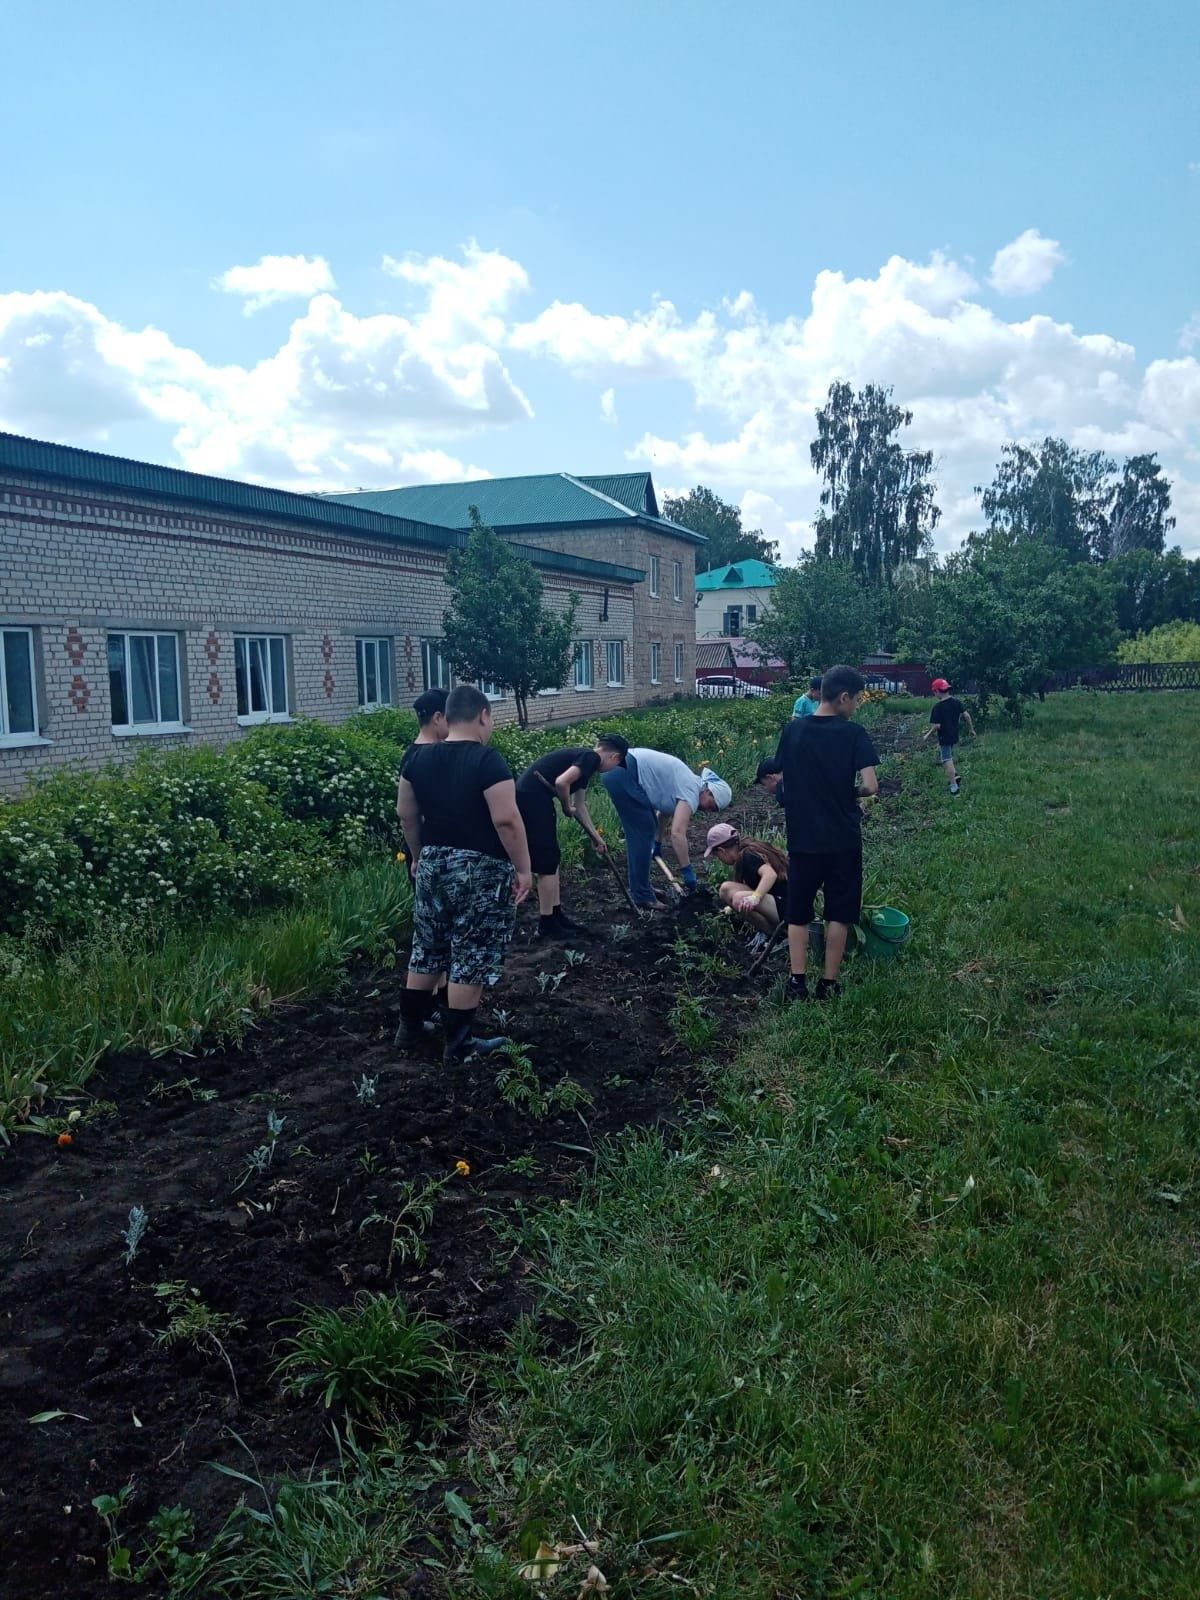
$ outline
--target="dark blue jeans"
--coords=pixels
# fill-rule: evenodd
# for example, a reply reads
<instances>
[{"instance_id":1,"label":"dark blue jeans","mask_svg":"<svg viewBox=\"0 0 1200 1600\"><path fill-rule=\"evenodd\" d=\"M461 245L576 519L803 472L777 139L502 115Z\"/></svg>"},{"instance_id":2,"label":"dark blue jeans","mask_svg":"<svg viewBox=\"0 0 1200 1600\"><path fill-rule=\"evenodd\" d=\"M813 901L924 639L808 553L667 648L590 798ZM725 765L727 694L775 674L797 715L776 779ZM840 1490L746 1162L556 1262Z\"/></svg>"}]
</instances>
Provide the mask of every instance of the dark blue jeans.
<instances>
[{"instance_id":1,"label":"dark blue jeans","mask_svg":"<svg viewBox=\"0 0 1200 1600\"><path fill-rule=\"evenodd\" d=\"M601 780L618 814L625 834L629 889L634 901L640 905L654 905L656 901L650 879L652 850L657 834L657 814L638 781L635 757L627 756L625 764L602 774Z\"/></svg>"}]
</instances>

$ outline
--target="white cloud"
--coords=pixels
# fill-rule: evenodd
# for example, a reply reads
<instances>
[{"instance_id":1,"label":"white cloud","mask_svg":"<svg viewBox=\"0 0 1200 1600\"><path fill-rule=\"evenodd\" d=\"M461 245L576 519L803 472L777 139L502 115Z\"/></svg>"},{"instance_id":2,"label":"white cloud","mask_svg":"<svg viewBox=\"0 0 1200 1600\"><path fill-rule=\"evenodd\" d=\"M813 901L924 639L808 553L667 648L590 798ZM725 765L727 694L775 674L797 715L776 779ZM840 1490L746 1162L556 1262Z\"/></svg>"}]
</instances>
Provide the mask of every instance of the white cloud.
<instances>
[{"instance_id":1,"label":"white cloud","mask_svg":"<svg viewBox=\"0 0 1200 1600\"><path fill-rule=\"evenodd\" d=\"M1200 310L1191 315L1180 331L1178 341L1180 348L1186 351L1190 351L1200 347Z\"/></svg>"},{"instance_id":2,"label":"white cloud","mask_svg":"<svg viewBox=\"0 0 1200 1600\"><path fill-rule=\"evenodd\" d=\"M803 552L812 548L815 542L815 533L811 524L807 520L788 517L782 505L771 496L756 490L747 490L742 496L739 507L744 527L761 530L767 538L778 542L780 558L785 563L794 562Z\"/></svg>"},{"instance_id":3,"label":"white cloud","mask_svg":"<svg viewBox=\"0 0 1200 1600\"><path fill-rule=\"evenodd\" d=\"M282 346L254 366L215 366L156 329L128 330L84 301L61 292L0 295L0 426L84 442L102 442L116 425L139 420L168 425L179 460L194 470L305 487L360 483L365 473L379 483L479 474L485 470L439 451L442 441L489 426L529 419L533 410L487 338L500 309L525 280L521 268L497 270L497 258L468 250L465 265L440 259L403 264L420 302L410 317L386 312L359 318L330 294L318 294L292 323Z\"/></svg>"},{"instance_id":4,"label":"white cloud","mask_svg":"<svg viewBox=\"0 0 1200 1600\"><path fill-rule=\"evenodd\" d=\"M1058 241L1043 237L1036 228L1030 228L997 251L993 260L989 280L993 288L1001 295L1018 296L1036 293L1050 282L1056 269L1065 262L1066 257Z\"/></svg>"},{"instance_id":5,"label":"white cloud","mask_svg":"<svg viewBox=\"0 0 1200 1600\"><path fill-rule=\"evenodd\" d=\"M233 266L214 279L213 286L221 291L246 297L243 312L248 316L266 307L288 299L308 298L336 287L332 271L324 257L266 255L253 266Z\"/></svg>"},{"instance_id":6,"label":"white cloud","mask_svg":"<svg viewBox=\"0 0 1200 1600\"><path fill-rule=\"evenodd\" d=\"M620 421L617 412L615 390L611 387L603 391L600 397L600 411L602 420L607 424L615 425Z\"/></svg>"}]
</instances>

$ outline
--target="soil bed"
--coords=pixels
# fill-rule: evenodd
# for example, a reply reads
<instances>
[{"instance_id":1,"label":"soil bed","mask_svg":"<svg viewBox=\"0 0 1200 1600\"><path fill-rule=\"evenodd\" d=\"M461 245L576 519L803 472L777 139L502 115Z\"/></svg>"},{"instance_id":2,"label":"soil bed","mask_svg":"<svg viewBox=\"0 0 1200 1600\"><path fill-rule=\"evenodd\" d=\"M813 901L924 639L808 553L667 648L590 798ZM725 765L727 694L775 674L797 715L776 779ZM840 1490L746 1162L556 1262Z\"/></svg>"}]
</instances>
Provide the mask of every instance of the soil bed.
<instances>
[{"instance_id":1,"label":"soil bed","mask_svg":"<svg viewBox=\"0 0 1200 1600\"><path fill-rule=\"evenodd\" d=\"M357 976L336 1000L270 1018L237 1049L194 1060L127 1058L107 1062L89 1086L113 1113L89 1118L68 1148L25 1136L0 1165L0 1250L7 1265L0 1375L0 1448L8 1465L1 1500L0 1593L25 1599L111 1593L93 1496L135 1485L122 1535L133 1535L158 1506L183 1503L196 1514L198 1537L211 1533L237 1499L239 1486L208 1463L250 1466L232 1431L250 1447L265 1479L304 1471L328 1451L327 1417L314 1403L284 1400L271 1374L282 1320L303 1304L344 1304L357 1290L389 1287L451 1326L460 1348L494 1348L531 1300L523 1263L496 1233L496 1219L570 1190L596 1141L626 1126L672 1120L697 1085L669 1024L679 980L678 936L706 942L717 930L706 896L639 924L605 870L567 877L567 908L587 920L592 936L575 941L586 962L569 964L562 945L537 941L535 909L524 906L503 979L480 1016L499 1006L511 1016L502 1029L527 1048L543 1090L568 1077L592 1099L538 1118L500 1097L496 1058L447 1076L433 1047L423 1055L393 1045L402 969ZM211 1309L236 1315L245 1326L226 1340L238 1392L222 1359L154 1342L168 1316L153 1287L169 1279L188 1283ZM440 1190L421 1263L388 1264L391 1227L364 1219L397 1212L396 1183L450 1176L459 1160L471 1167ZM135 1205L146 1209L150 1225L131 1267L124 1266L121 1233ZM246 1177L251 1152L268 1141L267 1112L285 1119L269 1170ZM360 1103L354 1087L364 1075L378 1078L375 1105ZM31 1425L30 1416L54 1408L80 1416Z\"/></svg>"},{"instance_id":2,"label":"soil bed","mask_svg":"<svg viewBox=\"0 0 1200 1600\"><path fill-rule=\"evenodd\" d=\"M250 1469L242 1438L265 1481L303 1472L330 1454L326 1414L314 1402L286 1400L272 1376L283 1321L302 1304L345 1305L358 1290L388 1288L451 1326L458 1349L494 1349L531 1302L527 1267L496 1225L573 1188L598 1141L629 1126L673 1122L700 1093L695 1065L669 1023L682 977L700 950L718 948L736 972L744 951L704 891L675 910L638 922L606 869L564 874L566 909L589 925L580 965L535 937L536 907L525 905L502 981L479 1013L486 1032L502 1007L503 1030L528 1050L543 1091L569 1077L588 1097L538 1118L499 1094L497 1058L445 1075L435 1048L420 1054L393 1043L404 968L355 975L336 999L272 1015L237 1049L194 1059L129 1057L108 1061L88 1086L110 1113L90 1111L69 1148L26 1135L0 1161L0 1254L5 1274L0 1362L0 1445L6 1465L0 1489L0 1595L29 1600L110 1595L103 1529L90 1500L133 1485L121 1537L136 1547L143 1523L160 1506L181 1503L195 1514L198 1548L235 1504L241 1488L211 1462ZM244 1325L225 1340L238 1391L221 1357L155 1342L168 1317L154 1287L179 1280ZM397 1183L444 1178L420 1262L389 1263L390 1225L367 1219L397 1213ZM689 973L722 1037L733 1039L746 1005L746 986ZM783 811L755 789L724 814L745 834L780 832ZM146 1210L150 1228L129 1268L120 1236L134 1205ZM267 1113L285 1119L267 1171L248 1171L252 1151L268 1142ZM761 990L787 969L782 943L752 983ZM908 742L903 721L878 731L880 753ZM710 818L696 817L690 833L697 859ZM377 1077L375 1104L361 1103L355 1085ZM29 1417L53 1409L77 1415L34 1425Z\"/></svg>"}]
</instances>

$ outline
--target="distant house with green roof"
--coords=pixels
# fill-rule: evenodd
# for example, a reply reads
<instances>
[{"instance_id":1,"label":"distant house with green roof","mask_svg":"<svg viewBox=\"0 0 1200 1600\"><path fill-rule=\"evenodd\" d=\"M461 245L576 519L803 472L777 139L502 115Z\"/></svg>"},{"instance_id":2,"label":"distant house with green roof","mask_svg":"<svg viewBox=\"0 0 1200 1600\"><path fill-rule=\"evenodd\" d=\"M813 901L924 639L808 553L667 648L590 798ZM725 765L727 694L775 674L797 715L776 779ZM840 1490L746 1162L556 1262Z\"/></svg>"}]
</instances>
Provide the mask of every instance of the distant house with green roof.
<instances>
[{"instance_id":1,"label":"distant house with green roof","mask_svg":"<svg viewBox=\"0 0 1200 1600\"><path fill-rule=\"evenodd\" d=\"M745 559L709 571L698 573L696 579L696 638L737 638L751 630L769 609L776 580L774 568L758 559Z\"/></svg>"}]
</instances>

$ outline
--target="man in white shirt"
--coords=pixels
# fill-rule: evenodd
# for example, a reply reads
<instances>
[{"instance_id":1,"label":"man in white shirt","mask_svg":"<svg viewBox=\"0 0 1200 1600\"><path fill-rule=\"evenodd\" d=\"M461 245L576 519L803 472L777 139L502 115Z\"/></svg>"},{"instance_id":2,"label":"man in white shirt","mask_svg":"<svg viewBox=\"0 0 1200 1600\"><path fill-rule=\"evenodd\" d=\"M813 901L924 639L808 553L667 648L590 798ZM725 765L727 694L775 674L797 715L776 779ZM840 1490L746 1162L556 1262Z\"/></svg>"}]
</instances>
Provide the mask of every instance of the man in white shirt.
<instances>
[{"instance_id":1,"label":"man in white shirt","mask_svg":"<svg viewBox=\"0 0 1200 1600\"><path fill-rule=\"evenodd\" d=\"M656 901L650 881L650 861L661 850L657 837L661 818L669 818L669 835L685 886L695 889L697 880L690 859L687 836L688 825L696 809L708 812L722 810L732 799L731 787L707 766L697 775L681 759L647 747L630 748L621 764L600 778L615 805L625 830L631 895L641 905L652 906Z\"/></svg>"}]
</instances>

